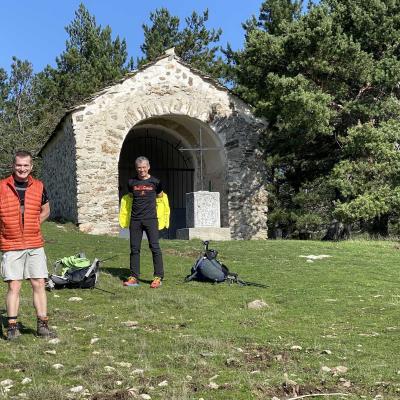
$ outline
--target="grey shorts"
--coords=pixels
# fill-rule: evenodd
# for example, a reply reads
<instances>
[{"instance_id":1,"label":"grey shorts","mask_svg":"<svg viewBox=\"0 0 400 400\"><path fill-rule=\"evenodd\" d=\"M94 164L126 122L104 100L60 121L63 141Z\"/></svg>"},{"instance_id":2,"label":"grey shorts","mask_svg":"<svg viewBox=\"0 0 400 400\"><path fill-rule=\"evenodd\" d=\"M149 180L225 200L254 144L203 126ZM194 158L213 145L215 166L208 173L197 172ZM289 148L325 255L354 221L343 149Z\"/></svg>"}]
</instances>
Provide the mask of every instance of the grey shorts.
<instances>
[{"instance_id":1,"label":"grey shorts","mask_svg":"<svg viewBox=\"0 0 400 400\"><path fill-rule=\"evenodd\" d=\"M29 279L48 278L47 259L43 247L39 248L4 252L3 254L1 264L1 275L4 281Z\"/></svg>"}]
</instances>

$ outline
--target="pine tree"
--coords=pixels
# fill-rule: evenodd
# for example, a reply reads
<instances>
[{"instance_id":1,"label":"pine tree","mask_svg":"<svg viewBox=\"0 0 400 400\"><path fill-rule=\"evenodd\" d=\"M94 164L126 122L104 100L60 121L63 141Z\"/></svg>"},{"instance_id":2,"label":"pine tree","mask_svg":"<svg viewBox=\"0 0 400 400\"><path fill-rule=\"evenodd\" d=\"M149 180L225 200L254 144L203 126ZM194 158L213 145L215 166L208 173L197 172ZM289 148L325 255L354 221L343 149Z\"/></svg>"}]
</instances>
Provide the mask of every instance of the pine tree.
<instances>
[{"instance_id":1,"label":"pine tree","mask_svg":"<svg viewBox=\"0 0 400 400\"><path fill-rule=\"evenodd\" d=\"M74 19L66 28L69 37L66 43L66 50L56 59L57 69L53 70L49 69L50 74L56 82L58 87L58 97L64 106L70 106L82 100L96 91L120 78L130 69L131 63L127 62L126 40L121 40L118 36L112 41L110 26L103 28L97 25L95 17L91 15L84 5L80 4Z\"/></svg>"},{"instance_id":2,"label":"pine tree","mask_svg":"<svg viewBox=\"0 0 400 400\"><path fill-rule=\"evenodd\" d=\"M176 53L183 61L204 72L217 77L221 76L221 59L216 56L220 46L215 45L219 40L222 33L222 29L207 29L206 24L208 20L208 10L206 10L200 15L195 12L192 13L190 17L185 18L185 25L183 29L180 29L180 20L177 16L172 16L166 8L157 9L150 14L150 19L151 25L143 24L144 36L144 42L141 47L144 57L137 61L139 66L151 61L164 54L165 50L174 47Z\"/></svg>"},{"instance_id":3,"label":"pine tree","mask_svg":"<svg viewBox=\"0 0 400 400\"><path fill-rule=\"evenodd\" d=\"M294 235L321 229L336 217L345 218L343 204L354 200L362 194L362 189L355 198L345 196L338 182L338 172L334 169L337 164L352 156L344 149L349 132L358 125L365 125L379 137L382 124L399 118L399 100L400 64L398 60L400 23L398 18L400 3L389 0L323 0L317 5L311 5L302 13L302 2L291 0L268 0L263 2L259 17L244 24L246 42L242 52L227 51L231 66L237 93L254 105L256 113L269 121L269 128L264 137L266 163L269 173L267 185L270 191L270 231L278 228ZM371 220L382 215L382 209L379 214L355 214L351 221ZM380 163L375 157L374 163ZM335 179L329 179L332 173Z\"/></svg>"}]
</instances>

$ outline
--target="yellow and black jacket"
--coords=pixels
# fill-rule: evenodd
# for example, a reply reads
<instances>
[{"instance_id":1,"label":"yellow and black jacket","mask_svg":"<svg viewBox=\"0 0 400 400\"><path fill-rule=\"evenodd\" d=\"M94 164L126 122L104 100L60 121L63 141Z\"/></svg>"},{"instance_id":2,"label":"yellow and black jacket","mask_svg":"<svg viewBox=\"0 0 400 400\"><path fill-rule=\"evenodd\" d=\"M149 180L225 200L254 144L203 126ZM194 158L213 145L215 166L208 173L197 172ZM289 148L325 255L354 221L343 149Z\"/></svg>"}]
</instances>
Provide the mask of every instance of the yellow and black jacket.
<instances>
[{"instance_id":1,"label":"yellow and black jacket","mask_svg":"<svg viewBox=\"0 0 400 400\"><path fill-rule=\"evenodd\" d=\"M167 193L163 192L162 196L156 198L156 207L158 223L158 229L161 230L165 228L169 228L170 210L168 198ZM133 202L133 198L132 194L128 193L121 198L121 201L119 215L119 221L121 228L129 228L130 223L132 206Z\"/></svg>"}]
</instances>

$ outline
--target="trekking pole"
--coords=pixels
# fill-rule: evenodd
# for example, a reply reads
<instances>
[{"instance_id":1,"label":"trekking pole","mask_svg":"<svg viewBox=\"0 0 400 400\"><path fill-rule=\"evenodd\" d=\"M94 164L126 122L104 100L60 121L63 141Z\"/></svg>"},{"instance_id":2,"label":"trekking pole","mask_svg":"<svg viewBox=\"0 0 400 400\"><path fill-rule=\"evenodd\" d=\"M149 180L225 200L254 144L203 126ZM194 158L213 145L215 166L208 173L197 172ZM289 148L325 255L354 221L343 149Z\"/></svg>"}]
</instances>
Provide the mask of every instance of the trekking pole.
<instances>
[{"instance_id":1,"label":"trekking pole","mask_svg":"<svg viewBox=\"0 0 400 400\"><path fill-rule=\"evenodd\" d=\"M114 258L118 257L118 255L115 255L111 256L102 260L98 260L103 263L104 262Z\"/></svg>"},{"instance_id":2,"label":"trekking pole","mask_svg":"<svg viewBox=\"0 0 400 400\"><path fill-rule=\"evenodd\" d=\"M102 289L98 287L94 286L94 289L96 289L103 292L111 294L115 296L116 294L115 292L107 291L109 290Z\"/></svg>"}]
</instances>

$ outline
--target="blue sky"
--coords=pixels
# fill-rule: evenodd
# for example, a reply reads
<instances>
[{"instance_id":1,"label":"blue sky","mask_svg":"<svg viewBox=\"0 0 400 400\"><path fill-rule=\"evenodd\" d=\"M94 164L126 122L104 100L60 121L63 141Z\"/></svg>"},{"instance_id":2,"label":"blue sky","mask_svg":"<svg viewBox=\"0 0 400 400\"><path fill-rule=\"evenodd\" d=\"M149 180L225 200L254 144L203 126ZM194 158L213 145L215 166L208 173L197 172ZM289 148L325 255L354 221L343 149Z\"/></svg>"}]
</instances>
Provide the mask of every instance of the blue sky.
<instances>
[{"instance_id":1,"label":"blue sky","mask_svg":"<svg viewBox=\"0 0 400 400\"><path fill-rule=\"evenodd\" d=\"M257 13L263 0L140 0L84 0L83 2L91 14L95 16L97 24L103 26L109 25L112 29L113 37L119 36L127 41L129 56L137 57L141 55L140 46L143 42L143 35L142 24L148 22L150 12L162 7L168 8L171 14L179 16L182 21L194 11L201 12L207 8L209 9L209 20L207 26L211 28L222 28L223 32L221 43L224 47L228 41L235 50L243 46L244 34L241 23ZM13 56L30 61L36 73L41 70L48 64L55 66L55 59L65 48L65 43L67 36L64 28L72 21L81 0L0 0L0 67L9 71Z\"/></svg>"}]
</instances>

